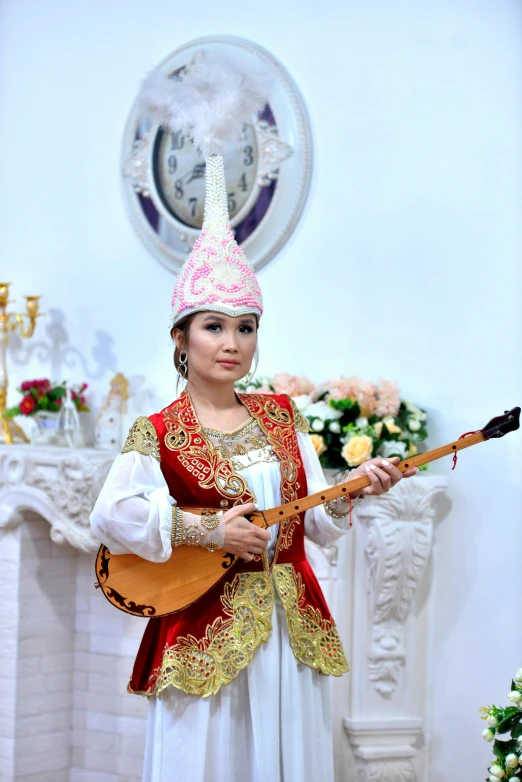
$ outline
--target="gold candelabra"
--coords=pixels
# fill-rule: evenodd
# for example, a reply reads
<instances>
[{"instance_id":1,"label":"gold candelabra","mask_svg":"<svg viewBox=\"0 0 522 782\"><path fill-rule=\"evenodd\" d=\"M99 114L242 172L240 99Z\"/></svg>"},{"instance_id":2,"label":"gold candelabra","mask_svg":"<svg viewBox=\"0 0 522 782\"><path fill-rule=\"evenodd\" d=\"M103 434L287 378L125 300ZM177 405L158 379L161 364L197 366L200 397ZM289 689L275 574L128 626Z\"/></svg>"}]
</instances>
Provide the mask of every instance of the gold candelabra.
<instances>
[{"instance_id":1,"label":"gold candelabra","mask_svg":"<svg viewBox=\"0 0 522 782\"><path fill-rule=\"evenodd\" d=\"M9 445L16 439L29 442L23 430L11 419L3 417L7 404L8 379L7 370L7 349L9 334L18 330L22 338L29 338L33 335L36 324L36 319L40 316L39 309L39 296L25 296L27 313L7 313L6 310L9 303L9 283L0 283L0 417L2 428L0 433L3 437L4 442Z\"/></svg>"}]
</instances>

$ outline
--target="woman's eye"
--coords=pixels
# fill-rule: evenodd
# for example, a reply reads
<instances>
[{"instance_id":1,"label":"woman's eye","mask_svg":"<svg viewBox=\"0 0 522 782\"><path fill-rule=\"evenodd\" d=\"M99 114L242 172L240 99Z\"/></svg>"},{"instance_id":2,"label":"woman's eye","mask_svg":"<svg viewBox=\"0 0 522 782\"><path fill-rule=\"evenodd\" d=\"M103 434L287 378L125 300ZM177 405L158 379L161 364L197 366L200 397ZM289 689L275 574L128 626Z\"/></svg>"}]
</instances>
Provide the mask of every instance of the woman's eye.
<instances>
[{"instance_id":1,"label":"woman's eye","mask_svg":"<svg viewBox=\"0 0 522 782\"><path fill-rule=\"evenodd\" d=\"M220 326L221 325L216 323L214 324L210 324L207 326L207 330L209 330L213 332L215 332L221 328Z\"/></svg>"},{"instance_id":2,"label":"woman's eye","mask_svg":"<svg viewBox=\"0 0 522 782\"><path fill-rule=\"evenodd\" d=\"M250 326L241 326L239 330L241 334L242 333L251 333L253 332L253 328Z\"/></svg>"}]
</instances>

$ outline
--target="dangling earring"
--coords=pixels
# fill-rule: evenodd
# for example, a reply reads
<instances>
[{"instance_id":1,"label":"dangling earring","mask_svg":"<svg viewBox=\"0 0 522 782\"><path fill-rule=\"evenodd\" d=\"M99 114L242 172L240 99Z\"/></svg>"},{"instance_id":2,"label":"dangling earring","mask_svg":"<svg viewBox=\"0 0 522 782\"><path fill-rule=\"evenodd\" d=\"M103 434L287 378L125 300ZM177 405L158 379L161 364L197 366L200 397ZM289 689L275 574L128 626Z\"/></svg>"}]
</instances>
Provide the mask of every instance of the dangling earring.
<instances>
[{"instance_id":1,"label":"dangling earring","mask_svg":"<svg viewBox=\"0 0 522 782\"><path fill-rule=\"evenodd\" d=\"M186 379L188 374L188 355L186 350L182 350L179 355L179 363L178 372L180 376Z\"/></svg>"},{"instance_id":2,"label":"dangling earring","mask_svg":"<svg viewBox=\"0 0 522 782\"><path fill-rule=\"evenodd\" d=\"M245 377L244 376L243 382L248 386L251 382L255 373L255 368L253 372L251 368Z\"/></svg>"}]
</instances>

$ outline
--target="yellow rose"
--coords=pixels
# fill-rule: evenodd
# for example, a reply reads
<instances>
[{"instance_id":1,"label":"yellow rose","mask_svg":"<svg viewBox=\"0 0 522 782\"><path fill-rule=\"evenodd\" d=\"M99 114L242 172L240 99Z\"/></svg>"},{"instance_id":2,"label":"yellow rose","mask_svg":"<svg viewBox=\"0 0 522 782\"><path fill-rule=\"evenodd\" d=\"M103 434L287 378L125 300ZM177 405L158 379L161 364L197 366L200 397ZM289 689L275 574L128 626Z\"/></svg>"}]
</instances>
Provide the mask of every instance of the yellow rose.
<instances>
[{"instance_id":1,"label":"yellow rose","mask_svg":"<svg viewBox=\"0 0 522 782\"><path fill-rule=\"evenodd\" d=\"M320 456L325 451L327 447L323 436L316 434L311 434L310 437L317 455Z\"/></svg>"},{"instance_id":2,"label":"yellow rose","mask_svg":"<svg viewBox=\"0 0 522 782\"><path fill-rule=\"evenodd\" d=\"M411 458L411 457L416 455L418 451L417 446L413 443L412 443L409 450L406 455L406 458Z\"/></svg>"},{"instance_id":3,"label":"yellow rose","mask_svg":"<svg viewBox=\"0 0 522 782\"><path fill-rule=\"evenodd\" d=\"M383 419L383 423L386 425L387 429L390 434L396 434L394 433L400 434L403 430L395 424L393 417L388 417L390 418Z\"/></svg>"},{"instance_id":4,"label":"yellow rose","mask_svg":"<svg viewBox=\"0 0 522 782\"><path fill-rule=\"evenodd\" d=\"M382 421L374 424L374 430L378 439L380 439L382 433L383 423Z\"/></svg>"},{"instance_id":5,"label":"yellow rose","mask_svg":"<svg viewBox=\"0 0 522 782\"><path fill-rule=\"evenodd\" d=\"M352 437L344 446L342 450L342 456L350 467L355 467L360 465L364 462L371 458L373 447L373 442L372 438L366 435Z\"/></svg>"}]
</instances>

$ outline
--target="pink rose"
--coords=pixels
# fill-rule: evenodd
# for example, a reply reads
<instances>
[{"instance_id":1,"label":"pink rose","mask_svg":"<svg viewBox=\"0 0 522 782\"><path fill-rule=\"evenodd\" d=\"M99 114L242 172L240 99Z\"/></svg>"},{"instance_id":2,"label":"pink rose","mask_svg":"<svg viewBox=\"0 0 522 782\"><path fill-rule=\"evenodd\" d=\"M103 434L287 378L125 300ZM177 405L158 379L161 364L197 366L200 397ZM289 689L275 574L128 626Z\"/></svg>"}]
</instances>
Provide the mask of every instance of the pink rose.
<instances>
[{"instance_id":1,"label":"pink rose","mask_svg":"<svg viewBox=\"0 0 522 782\"><path fill-rule=\"evenodd\" d=\"M303 376L299 377L282 372L275 375L272 382L276 394L287 394L292 397L303 395L312 395L316 390L315 385L307 378Z\"/></svg>"},{"instance_id":2,"label":"pink rose","mask_svg":"<svg viewBox=\"0 0 522 782\"><path fill-rule=\"evenodd\" d=\"M350 398L355 400L357 396L357 392L360 382L358 378L354 377L350 377L348 378L340 378L327 381L322 387L328 392L327 399L332 399L337 401L341 399L346 399Z\"/></svg>"},{"instance_id":3,"label":"pink rose","mask_svg":"<svg viewBox=\"0 0 522 782\"><path fill-rule=\"evenodd\" d=\"M400 406L400 393L397 384L393 381L381 381L377 391L377 406L375 412L377 416L382 417L396 416L398 414Z\"/></svg>"},{"instance_id":4,"label":"pink rose","mask_svg":"<svg viewBox=\"0 0 522 782\"><path fill-rule=\"evenodd\" d=\"M349 377L330 380L322 387L328 392L327 399L332 399L337 401L343 399L352 399L359 404L361 415L365 416L369 416L375 413L377 401L376 397L377 387L371 381L363 381L356 377Z\"/></svg>"}]
</instances>

